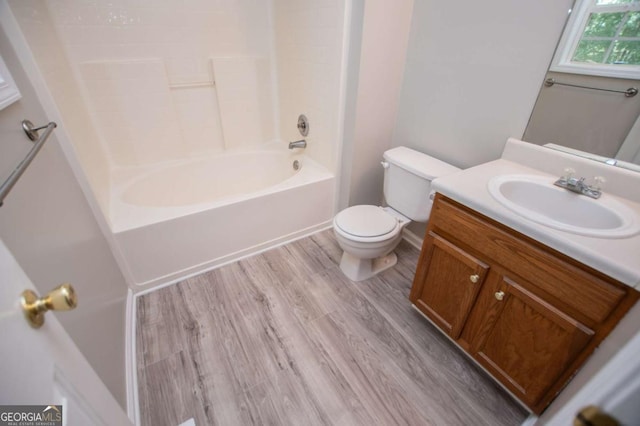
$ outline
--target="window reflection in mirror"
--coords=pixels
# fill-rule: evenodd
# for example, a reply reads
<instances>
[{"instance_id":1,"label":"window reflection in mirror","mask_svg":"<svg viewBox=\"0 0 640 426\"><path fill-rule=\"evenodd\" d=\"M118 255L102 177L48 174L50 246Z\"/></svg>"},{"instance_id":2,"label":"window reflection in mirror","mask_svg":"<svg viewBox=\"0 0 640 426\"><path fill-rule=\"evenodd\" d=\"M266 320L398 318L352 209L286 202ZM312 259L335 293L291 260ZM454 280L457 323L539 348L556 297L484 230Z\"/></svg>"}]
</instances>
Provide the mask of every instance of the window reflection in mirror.
<instances>
[{"instance_id":1,"label":"window reflection in mirror","mask_svg":"<svg viewBox=\"0 0 640 426\"><path fill-rule=\"evenodd\" d=\"M540 145L551 144L568 147L572 153L587 152L592 159L617 159L617 165L622 165L626 162L640 164L640 95L630 97L613 91L624 92L631 88L640 88L640 0L577 0L556 50L551 66L545 78L553 78L558 84L548 87L541 82L541 89L523 139ZM561 83L567 84L586 87L565 86Z\"/></svg>"},{"instance_id":2,"label":"window reflection in mirror","mask_svg":"<svg viewBox=\"0 0 640 426\"><path fill-rule=\"evenodd\" d=\"M559 44L550 69L552 71L622 78L637 78L640 73L640 0L577 0L575 6Z\"/></svg>"}]
</instances>

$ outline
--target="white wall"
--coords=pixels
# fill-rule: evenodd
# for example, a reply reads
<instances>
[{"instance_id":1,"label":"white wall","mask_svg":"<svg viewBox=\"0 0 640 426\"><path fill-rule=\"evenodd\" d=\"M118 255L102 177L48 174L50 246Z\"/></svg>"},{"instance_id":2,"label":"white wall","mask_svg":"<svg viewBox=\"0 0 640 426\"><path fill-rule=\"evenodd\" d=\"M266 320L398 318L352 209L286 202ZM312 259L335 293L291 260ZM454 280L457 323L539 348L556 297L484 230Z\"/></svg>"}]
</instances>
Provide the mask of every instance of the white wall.
<instances>
[{"instance_id":1,"label":"white wall","mask_svg":"<svg viewBox=\"0 0 640 426\"><path fill-rule=\"evenodd\" d=\"M352 146L354 153L351 163L350 190L349 205L364 204L380 204L382 196L383 169L380 165L383 152L391 147L393 130L396 122L401 86L407 49L414 0L400 0L391 2L384 0L366 0L364 7L364 12L358 88L356 106L355 128Z\"/></svg>"},{"instance_id":2,"label":"white wall","mask_svg":"<svg viewBox=\"0 0 640 426\"><path fill-rule=\"evenodd\" d=\"M508 136L520 137L523 133L535 102L540 87L573 0L546 0L527 2L504 0L459 3L424 0L415 4L406 66L398 119L393 139L394 146L405 145L425 152L459 167L465 168L498 158Z\"/></svg>"},{"instance_id":3,"label":"white wall","mask_svg":"<svg viewBox=\"0 0 640 426\"><path fill-rule=\"evenodd\" d=\"M462 168L466 168L499 158L508 136L522 137L541 85L573 0L545 0L530 2L518 2L507 0L496 0L489 2L466 2L463 8L459 3L425 0L414 3L408 50L397 120L393 135L393 146L407 146ZM424 234L425 224L411 224L409 229L419 236Z\"/></svg>"},{"instance_id":4,"label":"white wall","mask_svg":"<svg viewBox=\"0 0 640 426\"><path fill-rule=\"evenodd\" d=\"M275 41L278 75L278 96L280 104L280 135L285 142L302 139L296 127L298 114L306 114L310 123L310 132L306 139L308 143L306 153L332 171L336 170L336 149L339 138L340 89L344 30L345 2L336 0L274 0Z\"/></svg>"},{"instance_id":5,"label":"white wall","mask_svg":"<svg viewBox=\"0 0 640 426\"><path fill-rule=\"evenodd\" d=\"M125 408L125 356L124 349L126 284L66 159L54 132L0 208L0 237L42 295L61 283L70 281L77 291L79 302L78 308L72 311L55 314L78 347L121 405ZM37 125L48 123L48 119L4 32L0 30L0 51L24 98L0 112L0 180L4 181L32 146L20 127L21 119L28 118Z\"/></svg>"},{"instance_id":6,"label":"white wall","mask_svg":"<svg viewBox=\"0 0 640 426\"><path fill-rule=\"evenodd\" d=\"M486 3L468 3L463 10L457 3L429 1L386 2L370 0L365 3L365 12L356 117L350 173L349 204L375 204L381 201L383 172L378 166L383 151L394 146L406 145L463 168L489 161L499 157L507 137L523 134L572 0L517 3L503 0ZM421 235L423 228L413 226L414 231Z\"/></svg>"}]
</instances>

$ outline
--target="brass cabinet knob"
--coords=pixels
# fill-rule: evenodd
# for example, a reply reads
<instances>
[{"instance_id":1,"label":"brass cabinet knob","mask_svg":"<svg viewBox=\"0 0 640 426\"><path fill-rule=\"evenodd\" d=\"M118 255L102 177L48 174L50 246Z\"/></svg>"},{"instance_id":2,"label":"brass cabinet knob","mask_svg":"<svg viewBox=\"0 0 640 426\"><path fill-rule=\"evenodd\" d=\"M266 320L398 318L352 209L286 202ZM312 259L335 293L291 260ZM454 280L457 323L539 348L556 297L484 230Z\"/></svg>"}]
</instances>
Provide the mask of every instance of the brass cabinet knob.
<instances>
[{"instance_id":1,"label":"brass cabinet knob","mask_svg":"<svg viewBox=\"0 0 640 426\"><path fill-rule=\"evenodd\" d=\"M25 290L21 296L21 305L25 316L30 325L34 328L40 328L44 322L44 313L50 310L64 311L74 309L77 305L77 297L74 289L71 284L66 283L57 287L40 299L36 293L30 290Z\"/></svg>"},{"instance_id":2,"label":"brass cabinet knob","mask_svg":"<svg viewBox=\"0 0 640 426\"><path fill-rule=\"evenodd\" d=\"M496 299L500 301L503 300L505 293L503 291L499 291L494 294L494 295Z\"/></svg>"},{"instance_id":3,"label":"brass cabinet knob","mask_svg":"<svg viewBox=\"0 0 640 426\"><path fill-rule=\"evenodd\" d=\"M477 283L479 280L480 276L478 274L474 274L469 277L469 280L473 283Z\"/></svg>"},{"instance_id":4,"label":"brass cabinet knob","mask_svg":"<svg viewBox=\"0 0 640 426\"><path fill-rule=\"evenodd\" d=\"M615 418L602 410L596 406L592 405L585 407L577 413L572 424L575 426L620 426L620 422Z\"/></svg>"}]
</instances>

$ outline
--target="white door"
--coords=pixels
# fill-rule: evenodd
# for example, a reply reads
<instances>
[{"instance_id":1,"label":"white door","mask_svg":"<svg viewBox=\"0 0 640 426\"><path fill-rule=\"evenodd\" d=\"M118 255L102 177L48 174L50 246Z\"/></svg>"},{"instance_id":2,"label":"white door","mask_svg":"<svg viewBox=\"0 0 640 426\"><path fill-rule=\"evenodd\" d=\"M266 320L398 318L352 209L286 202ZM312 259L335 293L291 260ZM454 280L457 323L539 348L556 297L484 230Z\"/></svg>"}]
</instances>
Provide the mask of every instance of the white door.
<instances>
[{"instance_id":1,"label":"white door","mask_svg":"<svg viewBox=\"0 0 640 426\"><path fill-rule=\"evenodd\" d=\"M131 423L122 409L51 312L45 314L45 323L40 329L34 329L28 324L19 305L20 294L26 289L36 290L33 285L2 241L0 239L0 405L63 405L63 424L72 426L79 425L130 425ZM81 306L83 300L79 299L77 303Z\"/></svg>"}]
</instances>

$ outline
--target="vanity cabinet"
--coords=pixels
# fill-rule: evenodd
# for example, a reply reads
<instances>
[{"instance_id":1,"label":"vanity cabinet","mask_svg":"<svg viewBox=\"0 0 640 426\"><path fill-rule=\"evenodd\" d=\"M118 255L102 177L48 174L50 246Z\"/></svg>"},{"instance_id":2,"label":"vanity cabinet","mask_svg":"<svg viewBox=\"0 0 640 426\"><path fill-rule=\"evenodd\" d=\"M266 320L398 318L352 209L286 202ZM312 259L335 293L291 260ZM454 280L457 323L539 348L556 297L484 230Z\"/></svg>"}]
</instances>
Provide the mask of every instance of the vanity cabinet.
<instances>
[{"instance_id":1,"label":"vanity cabinet","mask_svg":"<svg viewBox=\"0 0 640 426\"><path fill-rule=\"evenodd\" d=\"M437 193L410 296L414 305L436 325L535 413L540 414L575 373L597 346L638 299L638 292L546 246Z\"/></svg>"}]
</instances>

